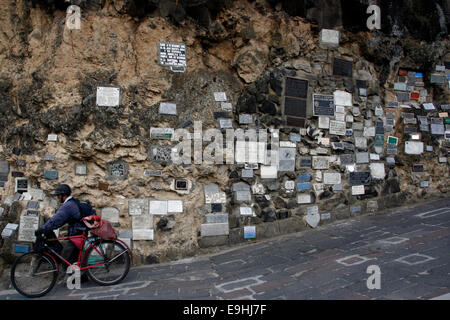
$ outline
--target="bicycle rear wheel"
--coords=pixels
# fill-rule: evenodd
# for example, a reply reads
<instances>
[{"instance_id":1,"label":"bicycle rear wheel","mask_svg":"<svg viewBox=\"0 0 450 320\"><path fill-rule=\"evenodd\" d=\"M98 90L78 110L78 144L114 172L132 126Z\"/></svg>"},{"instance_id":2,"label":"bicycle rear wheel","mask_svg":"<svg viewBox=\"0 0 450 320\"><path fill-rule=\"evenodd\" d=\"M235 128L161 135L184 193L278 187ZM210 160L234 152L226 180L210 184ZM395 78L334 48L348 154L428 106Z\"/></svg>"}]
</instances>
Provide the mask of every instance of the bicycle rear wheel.
<instances>
[{"instance_id":1,"label":"bicycle rear wheel","mask_svg":"<svg viewBox=\"0 0 450 320\"><path fill-rule=\"evenodd\" d=\"M126 247L117 241L109 240L102 240L94 244L95 249L91 247L86 253L85 266L89 267L98 264L103 264L98 266L93 267L86 270L89 278L98 284L103 286L116 284L123 280L127 274L130 268L130 256Z\"/></svg>"},{"instance_id":2,"label":"bicycle rear wheel","mask_svg":"<svg viewBox=\"0 0 450 320\"><path fill-rule=\"evenodd\" d=\"M57 280L58 270L53 260L47 256L37 252L29 252L31 253L26 253L16 259L11 269L11 281L14 288L21 294L31 298L40 297L48 293L54 286Z\"/></svg>"}]
</instances>

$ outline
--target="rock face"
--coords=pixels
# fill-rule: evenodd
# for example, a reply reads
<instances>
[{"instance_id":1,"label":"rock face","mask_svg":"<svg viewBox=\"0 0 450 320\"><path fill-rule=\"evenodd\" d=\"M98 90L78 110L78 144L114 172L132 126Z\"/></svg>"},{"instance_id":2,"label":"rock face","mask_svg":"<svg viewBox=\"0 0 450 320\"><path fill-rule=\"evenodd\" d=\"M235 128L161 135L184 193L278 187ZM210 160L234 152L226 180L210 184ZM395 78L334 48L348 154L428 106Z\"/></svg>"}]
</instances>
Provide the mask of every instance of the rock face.
<instances>
[{"instance_id":1,"label":"rock face","mask_svg":"<svg viewBox=\"0 0 450 320\"><path fill-rule=\"evenodd\" d=\"M449 2L438 5L431 1L381 1L382 30L369 31L366 26L368 1L248 1L244 0L148 1L23 1L0 0L0 154L1 232L9 222L19 224L21 217L36 211L45 220L56 212L58 205L51 195L58 184L67 183L72 187L74 196L91 203L98 213L109 219L132 246L137 263L152 263L193 255L202 247L226 245L244 241L244 226L256 226L257 240L310 227L303 218L312 204L327 218L323 223L400 204L409 201L448 194L448 125L450 43L447 37ZM255 143L246 146L226 139L226 129L261 130L267 135L267 154ZM12 262L14 244L30 245L32 241L17 241L20 228L1 244L0 266ZM321 29L340 30L339 48L325 48L318 44ZM68 28L66 8L72 4L81 8L80 30ZM179 65L161 64L165 50L178 50ZM423 149L412 152L404 146L416 145L423 142ZM220 158L221 147L235 147ZM107 96L102 95L98 87L106 87Z\"/></svg>"}]
</instances>

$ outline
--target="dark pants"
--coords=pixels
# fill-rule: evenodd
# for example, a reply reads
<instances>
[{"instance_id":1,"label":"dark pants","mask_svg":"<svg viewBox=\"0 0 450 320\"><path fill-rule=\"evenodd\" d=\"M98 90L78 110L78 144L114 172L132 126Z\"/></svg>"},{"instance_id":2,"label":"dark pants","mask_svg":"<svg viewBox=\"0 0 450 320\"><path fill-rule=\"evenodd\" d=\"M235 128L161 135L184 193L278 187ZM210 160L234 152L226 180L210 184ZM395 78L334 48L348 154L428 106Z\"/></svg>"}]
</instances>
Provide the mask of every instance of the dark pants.
<instances>
[{"instance_id":1,"label":"dark pants","mask_svg":"<svg viewBox=\"0 0 450 320\"><path fill-rule=\"evenodd\" d=\"M71 263L73 263L77 261L79 252L78 248L69 240L65 240L61 241L61 243L63 245L63 249L61 253L61 256L65 259Z\"/></svg>"}]
</instances>

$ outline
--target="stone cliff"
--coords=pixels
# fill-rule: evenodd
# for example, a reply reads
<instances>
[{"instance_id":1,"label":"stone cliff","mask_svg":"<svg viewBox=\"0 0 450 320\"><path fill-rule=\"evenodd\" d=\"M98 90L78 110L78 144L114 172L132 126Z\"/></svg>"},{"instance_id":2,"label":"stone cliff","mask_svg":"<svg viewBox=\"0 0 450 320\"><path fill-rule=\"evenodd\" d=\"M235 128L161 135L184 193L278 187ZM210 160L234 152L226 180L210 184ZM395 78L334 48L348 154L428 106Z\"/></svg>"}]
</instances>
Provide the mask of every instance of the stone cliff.
<instances>
[{"instance_id":1,"label":"stone cliff","mask_svg":"<svg viewBox=\"0 0 450 320\"><path fill-rule=\"evenodd\" d=\"M195 254L199 249L247 241L244 236L255 227L257 239L301 230L332 221L422 199L446 196L449 189L448 159L450 43L448 38L450 1L380 1L382 29L370 31L366 26L368 1L337 1L216 0L176 1L140 0L18 1L0 0L0 163L1 231L9 223L19 225L20 217L35 209L44 220L55 213L57 205L51 194L59 183L67 183L73 188L75 197L90 202L100 215L113 222L132 246L138 264L165 261ZM186 129L193 133L195 121L201 121L203 130L232 128L279 129L280 163L272 167L263 160L255 164L174 164L168 155L176 144L171 134L160 136L152 128ZM186 57L185 72L161 64L160 43L184 44ZM1 243L0 267L11 262L18 244L31 244L19 239L20 225L10 237L5 233ZM120 88L119 105L99 105L98 87ZM77 6L81 12L80 29L68 27L66 10L71 5ZM332 108L315 108L314 101L332 102ZM337 38L325 36L321 29L338 30Z\"/></svg>"}]
</instances>

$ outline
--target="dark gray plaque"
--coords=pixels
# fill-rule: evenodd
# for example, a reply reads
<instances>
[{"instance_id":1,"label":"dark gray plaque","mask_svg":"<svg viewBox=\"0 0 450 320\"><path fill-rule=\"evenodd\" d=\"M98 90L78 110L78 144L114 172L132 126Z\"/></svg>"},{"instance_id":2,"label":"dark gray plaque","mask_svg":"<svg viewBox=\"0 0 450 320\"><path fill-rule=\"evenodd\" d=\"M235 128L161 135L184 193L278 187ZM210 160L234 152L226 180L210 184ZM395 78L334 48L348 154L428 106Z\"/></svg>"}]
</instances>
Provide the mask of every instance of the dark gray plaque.
<instances>
[{"instance_id":1,"label":"dark gray plaque","mask_svg":"<svg viewBox=\"0 0 450 320\"><path fill-rule=\"evenodd\" d=\"M302 98L306 99L308 95L308 81L304 80L287 77L285 81L285 96L289 97L293 97Z\"/></svg>"},{"instance_id":2,"label":"dark gray plaque","mask_svg":"<svg viewBox=\"0 0 450 320\"><path fill-rule=\"evenodd\" d=\"M311 158L301 158L300 161L300 166L303 167L311 167L312 163L312 162Z\"/></svg>"},{"instance_id":3,"label":"dark gray plaque","mask_svg":"<svg viewBox=\"0 0 450 320\"><path fill-rule=\"evenodd\" d=\"M334 101L334 96L332 95L328 95L314 94L313 97L313 110L314 116L334 116L335 112Z\"/></svg>"},{"instance_id":4,"label":"dark gray plaque","mask_svg":"<svg viewBox=\"0 0 450 320\"><path fill-rule=\"evenodd\" d=\"M306 118L307 112L307 105L306 100L297 99L293 98L286 97L285 100L285 115L290 116L305 118Z\"/></svg>"},{"instance_id":5,"label":"dark gray plaque","mask_svg":"<svg viewBox=\"0 0 450 320\"><path fill-rule=\"evenodd\" d=\"M410 134L412 133L416 133L418 132L417 127L413 126L405 126L404 129L404 133Z\"/></svg>"},{"instance_id":6,"label":"dark gray plaque","mask_svg":"<svg viewBox=\"0 0 450 320\"><path fill-rule=\"evenodd\" d=\"M424 165L422 164L413 164L413 166L412 171L415 172L423 172L424 170Z\"/></svg>"},{"instance_id":7,"label":"dark gray plaque","mask_svg":"<svg viewBox=\"0 0 450 320\"><path fill-rule=\"evenodd\" d=\"M26 166L26 164L25 160L17 160L16 164L18 165L16 166L22 167Z\"/></svg>"},{"instance_id":8,"label":"dark gray plaque","mask_svg":"<svg viewBox=\"0 0 450 320\"><path fill-rule=\"evenodd\" d=\"M360 88L367 89L367 81L363 80L356 80L356 84L357 88Z\"/></svg>"},{"instance_id":9,"label":"dark gray plaque","mask_svg":"<svg viewBox=\"0 0 450 320\"><path fill-rule=\"evenodd\" d=\"M371 181L371 173L369 172L350 172L349 181L350 186L367 185L369 185Z\"/></svg>"},{"instance_id":10,"label":"dark gray plaque","mask_svg":"<svg viewBox=\"0 0 450 320\"><path fill-rule=\"evenodd\" d=\"M38 209L39 207L39 202L37 201L28 201L27 204L26 209Z\"/></svg>"},{"instance_id":11,"label":"dark gray plaque","mask_svg":"<svg viewBox=\"0 0 450 320\"><path fill-rule=\"evenodd\" d=\"M44 170L44 178L48 180L54 180L58 179L58 172L55 170Z\"/></svg>"},{"instance_id":12,"label":"dark gray plaque","mask_svg":"<svg viewBox=\"0 0 450 320\"><path fill-rule=\"evenodd\" d=\"M292 127L296 127L305 128L306 126L306 119L302 118L290 117L286 117L286 125Z\"/></svg>"},{"instance_id":13,"label":"dark gray plaque","mask_svg":"<svg viewBox=\"0 0 450 320\"><path fill-rule=\"evenodd\" d=\"M24 177L24 173L23 172L13 171L11 173L12 177Z\"/></svg>"},{"instance_id":14,"label":"dark gray plaque","mask_svg":"<svg viewBox=\"0 0 450 320\"><path fill-rule=\"evenodd\" d=\"M400 102L405 102L410 101L410 94L408 93L397 93L397 100Z\"/></svg>"},{"instance_id":15,"label":"dark gray plaque","mask_svg":"<svg viewBox=\"0 0 450 320\"><path fill-rule=\"evenodd\" d=\"M341 59L336 58L334 59L333 70L333 75L338 76L348 77L352 77L353 73L352 74L353 63L354 62Z\"/></svg>"},{"instance_id":16,"label":"dark gray plaque","mask_svg":"<svg viewBox=\"0 0 450 320\"><path fill-rule=\"evenodd\" d=\"M7 161L3 160L1 160L0 163L0 174L7 174L5 175L9 174L9 163Z\"/></svg>"},{"instance_id":17,"label":"dark gray plaque","mask_svg":"<svg viewBox=\"0 0 450 320\"><path fill-rule=\"evenodd\" d=\"M351 165L355 163L354 155L352 154L342 154L341 153L340 158L341 165Z\"/></svg>"}]
</instances>

